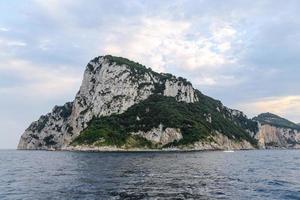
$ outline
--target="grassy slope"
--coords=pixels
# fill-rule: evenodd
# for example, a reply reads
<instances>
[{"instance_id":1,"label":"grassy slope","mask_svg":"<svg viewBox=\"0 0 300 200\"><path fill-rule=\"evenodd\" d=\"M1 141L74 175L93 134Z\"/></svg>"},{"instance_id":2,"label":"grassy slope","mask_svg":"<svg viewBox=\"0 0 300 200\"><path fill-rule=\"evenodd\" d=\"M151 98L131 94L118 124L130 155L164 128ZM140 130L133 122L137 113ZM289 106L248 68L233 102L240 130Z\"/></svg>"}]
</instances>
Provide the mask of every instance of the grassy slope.
<instances>
[{"instance_id":1,"label":"grassy slope","mask_svg":"<svg viewBox=\"0 0 300 200\"><path fill-rule=\"evenodd\" d=\"M140 64L121 57L116 57L108 55L106 57L112 64L123 65L127 65L131 71L133 79L138 79L146 73L151 73L160 79L160 82L155 84L154 94L146 100L135 105L128 109L125 113L118 115L114 115L92 119L88 127L71 143L74 145L86 144L99 146L114 145L126 148L140 147L155 148L159 147L144 139L138 136L133 136L128 133L135 132L139 130L148 131L162 123L164 127L179 128L183 134L183 139L170 144L175 146L180 145L185 145L193 143L200 140L205 140L217 130L232 139L238 140L245 139L249 141L253 144L257 142L251 138L245 129L256 132L257 127L256 123L242 116L232 116L220 101L215 100L197 91L199 102L193 103L178 102L172 97L166 97L161 95L164 89L164 82L168 79L175 79L176 77L170 74L159 74ZM190 83L185 78L177 77L185 85ZM208 123L207 116L211 116L213 122ZM138 116L141 120L136 120Z\"/></svg>"},{"instance_id":2,"label":"grassy slope","mask_svg":"<svg viewBox=\"0 0 300 200\"><path fill-rule=\"evenodd\" d=\"M281 117L271 113L263 113L257 116L252 119L258 121L262 124L269 124L277 127L281 127L295 129L300 130L300 126L299 125Z\"/></svg>"},{"instance_id":3,"label":"grassy slope","mask_svg":"<svg viewBox=\"0 0 300 200\"><path fill-rule=\"evenodd\" d=\"M230 118L224 107L219 113L217 107L222 108L221 103L198 92L199 102L195 103L178 102L172 97L167 97L160 95L152 95L147 99L131 107L123 114L115 115L93 119L88 126L72 143L72 145L89 144L93 144L97 146L114 145L127 148L137 147L158 148L146 140L137 136L132 136L128 133L140 130L146 131L150 130L154 127L158 127L161 122L165 127L180 128L183 135L183 139L170 145L174 146L191 144L200 140L205 140L216 130L224 134L230 138L238 140L244 139L250 141L253 145L257 144L241 126L246 126L251 130L256 129L256 124L246 119L236 119ZM211 124L206 120L209 113L212 119ZM140 120L136 120L138 116Z\"/></svg>"}]
</instances>

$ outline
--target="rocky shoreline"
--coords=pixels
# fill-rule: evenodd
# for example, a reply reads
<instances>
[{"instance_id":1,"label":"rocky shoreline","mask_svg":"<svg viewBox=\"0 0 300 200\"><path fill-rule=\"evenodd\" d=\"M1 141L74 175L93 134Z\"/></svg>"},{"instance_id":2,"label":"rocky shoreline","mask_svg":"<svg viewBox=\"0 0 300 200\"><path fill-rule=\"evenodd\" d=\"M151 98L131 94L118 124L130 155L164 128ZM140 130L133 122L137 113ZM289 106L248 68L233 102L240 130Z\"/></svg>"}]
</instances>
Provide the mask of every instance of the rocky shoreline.
<instances>
[{"instance_id":1,"label":"rocky shoreline","mask_svg":"<svg viewBox=\"0 0 300 200\"><path fill-rule=\"evenodd\" d=\"M80 152L128 152L154 152L179 152L177 153L184 152L197 152L216 151L225 151L230 150L239 151L258 150L269 150L267 149L260 149L256 148L250 149L201 149L175 148L152 149L142 148L138 148L126 149L110 147L64 147L66 148L58 149L38 149L41 151L61 151ZM34 151L36 150L30 149L16 149L19 151Z\"/></svg>"},{"instance_id":2,"label":"rocky shoreline","mask_svg":"<svg viewBox=\"0 0 300 200\"><path fill-rule=\"evenodd\" d=\"M154 149L139 148L129 149L116 148L108 147L97 148L87 147L64 147L66 148L58 149L39 149L39 151L54 151L61 152L65 151L74 152L80 152L95 153L99 152L100 153L135 153L160 152L164 153L172 152L176 153L193 152L205 152L226 151L231 150L236 151L248 151L257 150L261 151L276 150L300 150L300 148L292 148L280 147L264 148L240 149L188 149L184 148L182 149L178 148L174 148ZM17 149L15 150L22 151L34 151L37 149Z\"/></svg>"}]
</instances>

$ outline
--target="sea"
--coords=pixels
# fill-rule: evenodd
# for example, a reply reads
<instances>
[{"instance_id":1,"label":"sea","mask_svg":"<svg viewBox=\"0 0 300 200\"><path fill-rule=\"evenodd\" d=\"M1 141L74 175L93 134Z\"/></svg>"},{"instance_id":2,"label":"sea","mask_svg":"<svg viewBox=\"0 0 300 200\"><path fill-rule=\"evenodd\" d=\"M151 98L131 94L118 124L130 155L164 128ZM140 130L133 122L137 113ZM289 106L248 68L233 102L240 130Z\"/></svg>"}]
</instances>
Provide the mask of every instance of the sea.
<instances>
[{"instance_id":1,"label":"sea","mask_svg":"<svg viewBox=\"0 0 300 200\"><path fill-rule=\"evenodd\" d=\"M258 150L227 152L220 151L180 152L78 152L56 151L34 151L0 150L0 200L39 200L56 199L60 200L69 199L86 199L90 200L97 199L135 199L246 199L300 199L300 150Z\"/></svg>"}]
</instances>

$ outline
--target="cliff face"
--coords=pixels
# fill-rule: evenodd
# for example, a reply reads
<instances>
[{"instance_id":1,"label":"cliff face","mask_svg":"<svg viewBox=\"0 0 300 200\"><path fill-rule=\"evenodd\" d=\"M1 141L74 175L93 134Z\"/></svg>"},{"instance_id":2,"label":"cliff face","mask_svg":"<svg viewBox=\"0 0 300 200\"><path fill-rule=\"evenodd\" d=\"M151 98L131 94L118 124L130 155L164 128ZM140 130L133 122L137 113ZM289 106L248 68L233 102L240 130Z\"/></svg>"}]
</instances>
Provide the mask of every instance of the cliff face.
<instances>
[{"instance_id":1,"label":"cliff face","mask_svg":"<svg viewBox=\"0 0 300 200\"><path fill-rule=\"evenodd\" d=\"M260 126L259 131L256 136L257 139L261 148L300 148L300 131L294 129L279 127L274 126L266 124Z\"/></svg>"},{"instance_id":2,"label":"cliff face","mask_svg":"<svg viewBox=\"0 0 300 200\"><path fill-rule=\"evenodd\" d=\"M278 116L270 113L263 113L253 119L259 122L259 131L255 136L258 141L260 148L300 148L300 127L296 124Z\"/></svg>"},{"instance_id":3,"label":"cliff face","mask_svg":"<svg viewBox=\"0 0 300 200\"><path fill-rule=\"evenodd\" d=\"M190 148L197 150L228 150L226 149L235 150L239 150L243 149L244 150L248 150L255 149L251 143L245 140L239 141L237 141L230 139L226 136L222 134L218 133L217 134L211 137L211 141L210 142L204 141L200 141L193 144Z\"/></svg>"},{"instance_id":4,"label":"cliff face","mask_svg":"<svg viewBox=\"0 0 300 200\"><path fill-rule=\"evenodd\" d=\"M62 106L55 106L52 111L31 124L22 135L17 149L69 149L77 146L80 150L84 146L91 148L110 148L104 145L117 149L138 147L157 148L169 147L202 149L206 147L210 149L235 148L252 148L255 143L252 137L257 131L256 123L248 119L242 112L226 108L222 103L204 95L192 87L191 83L180 77L178 78L170 74L157 73L139 64L123 58L108 56L101 56L89 61L85 71L81 87L74 100Z\"/></svg>"},{"instance_id":5,"label":"cliff face","mask_svg":"<svg viewBox=\"0 0 300 200\"><path fill-rule=\"evenodd\" d=\"M178 79L172 75L166 74L160 74L153 71L126 59L121 63L112 56L106 56L102 57L98 57L90 61L87 66L84 75L81 87L73 102L68 103L61 107L56 106L51 113L41 117L38 121L32 123L21 137L18 147L18 149L49 149L49 147L59 149L68 145L75 137L79 135L82 130L87 127L87 123L94 117L105 116L117 113L122 113L131 106L147 98L155 92L160 92L164 95L174 97L179 101L184 101L189 103L198 101L191 84L182 79Z\"/></svg>"},{"instance_id":6,"label":"cliff face","mask_svg":"<svg viewBox=\"0 0 300 200\"><path fill-rule=\"evenodd\" d=\"M69 102L62 106L55 106L51 112L46 115L41 116L39 120L32 123L25 131L21 137L18 145L18 149L48 149L49 147L54 148L58 147L62 144L68 143L70 137L72 137L73 133L73 129L70 125L69 120L70 122L73 106L73 102Z\"/></svg>"}]
</instances>

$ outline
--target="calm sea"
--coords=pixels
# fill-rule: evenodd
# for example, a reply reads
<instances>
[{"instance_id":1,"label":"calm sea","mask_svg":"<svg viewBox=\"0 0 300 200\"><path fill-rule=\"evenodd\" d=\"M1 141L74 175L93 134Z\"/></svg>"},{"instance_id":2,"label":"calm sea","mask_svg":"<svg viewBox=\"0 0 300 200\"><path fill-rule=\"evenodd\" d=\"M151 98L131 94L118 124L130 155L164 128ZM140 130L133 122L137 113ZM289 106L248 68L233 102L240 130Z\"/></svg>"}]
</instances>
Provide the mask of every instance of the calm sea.
<instances>
[{"instance_id":1,"label":"calm sea","mask_svg":"<svg viewBox=\"0 0 300 200\"><path fill-rule=\"evenodd\" d=\"M67 152L0 150L0 200L11 199L86 199L300 199L300 151L296 150L238 151L233 153L215 152L161 153L157 152L145 153L101 153Z\"/></svg>"}]
</instances>

